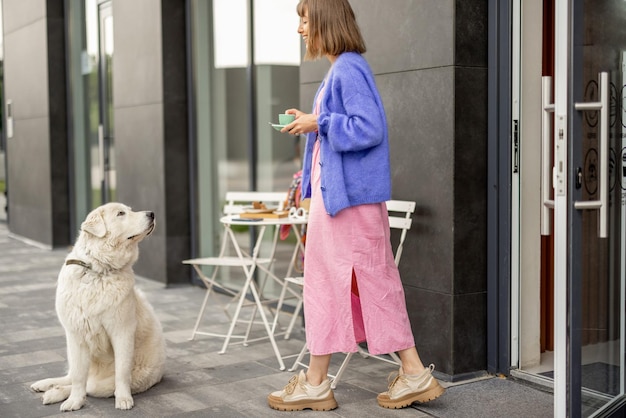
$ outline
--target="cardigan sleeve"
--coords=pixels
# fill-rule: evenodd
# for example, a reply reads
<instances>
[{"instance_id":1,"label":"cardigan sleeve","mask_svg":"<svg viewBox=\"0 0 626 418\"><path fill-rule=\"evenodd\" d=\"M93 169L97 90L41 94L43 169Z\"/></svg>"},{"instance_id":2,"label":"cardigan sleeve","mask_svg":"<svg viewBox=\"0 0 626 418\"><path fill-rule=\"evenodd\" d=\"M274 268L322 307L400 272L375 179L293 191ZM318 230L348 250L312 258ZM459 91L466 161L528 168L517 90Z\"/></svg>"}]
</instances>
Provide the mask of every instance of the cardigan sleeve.
<instances>
[{"instance_id":1,"label":"cardigan sleeve","mask_svg":"<svg viewBox=\"0 0 626 418\"><path fill-rule=\"evenodd\" d=\"M346 152L361 151L378 145L385 139L385 129L384 114L374 89L373 78L368 67L363 68L351 60L338 60L329 80L324 102L321 107L318 123L318 130L322 139L326 139L334 152Z\"/></svg>"}]
</instances>

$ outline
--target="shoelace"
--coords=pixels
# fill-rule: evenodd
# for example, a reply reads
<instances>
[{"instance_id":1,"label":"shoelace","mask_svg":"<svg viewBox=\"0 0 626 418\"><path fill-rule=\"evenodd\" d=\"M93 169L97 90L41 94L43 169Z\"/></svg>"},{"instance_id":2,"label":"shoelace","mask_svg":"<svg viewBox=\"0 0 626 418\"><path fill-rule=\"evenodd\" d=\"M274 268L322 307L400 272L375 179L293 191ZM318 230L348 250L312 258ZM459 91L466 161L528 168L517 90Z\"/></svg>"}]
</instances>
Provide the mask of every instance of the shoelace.
<instances>
[{"instance_id":1,"label":"shoelace","mask_svg":"<svg viewBox=\"0 0 626 418\"><path fill-rule=\"evenodd\" d=\"M299 383L298 379L298 375L294 375L289 381L287 385L285 386L284 391L285 391L287 395L292 395L295 390L296 387Z\"/></svg>"},{"instance_id":2,"label":"shoelace","mask_svg":"<svg viewBox=\"0 0 626 418\"><path fill-rule=\"evenodd\" d=\"M405 383L407 382L406 378L398 371L398 372L391 372L388 376L388 389L391 390L396 383L400 380ZM433 372L435 368L433 364L430 364L427 368L430 372L431 373Z\"/></svg>"},{"instance_id":3,"label":"shoelace","mask_svg":"<svg viewBox=\"0 0 626 418\"><path fill-rule=\"evenodd\" d=\"M388 376L388 388L390 392L392 389L398 381L398 380L402 380L404 382L407 380L398 372L391 372Z\"/></svg>"}]
</instances>

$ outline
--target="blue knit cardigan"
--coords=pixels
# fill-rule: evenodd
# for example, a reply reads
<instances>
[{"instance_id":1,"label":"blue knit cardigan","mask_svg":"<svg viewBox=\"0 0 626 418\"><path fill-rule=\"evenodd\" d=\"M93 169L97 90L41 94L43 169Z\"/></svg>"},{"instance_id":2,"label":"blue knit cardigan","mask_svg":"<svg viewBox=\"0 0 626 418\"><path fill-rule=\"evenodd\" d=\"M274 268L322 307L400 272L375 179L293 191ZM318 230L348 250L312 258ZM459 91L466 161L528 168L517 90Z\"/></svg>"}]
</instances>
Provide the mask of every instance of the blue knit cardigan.
<instances>
[{"instance_id":1,"label":"blue knit cardigan","mask_svg":"<svg viewBox=\"0 0 626 418\"><path fill-rule=\"evenodd\" d=\"M303 197L311 197L311 171L313 147L316 139L319 135L320 145L321 188L325 209L329 215L334 216L344 208L357 205L382 202L391 199L391 181L387 123L382 101L376 87L373 74L366 60L359 53L347 52L338 56L325 80L320 86L314 100L314 106L325 82L327 86L320 104L320 112L318 118L318 131L307 134L303 165L302 190Z\"/></svg>"}]
</instances>

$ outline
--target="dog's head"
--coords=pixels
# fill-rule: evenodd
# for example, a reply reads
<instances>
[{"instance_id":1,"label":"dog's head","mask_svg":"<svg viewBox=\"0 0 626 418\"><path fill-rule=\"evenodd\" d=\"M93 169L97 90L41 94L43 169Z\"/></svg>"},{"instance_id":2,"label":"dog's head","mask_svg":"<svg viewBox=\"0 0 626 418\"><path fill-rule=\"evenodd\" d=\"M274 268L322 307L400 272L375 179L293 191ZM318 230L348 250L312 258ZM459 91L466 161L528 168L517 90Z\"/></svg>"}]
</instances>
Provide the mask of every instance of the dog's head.
<instances>
[{"instance_id":1,"label":"dog's head","mask_svg":"<svg viewBox=\"0 0 626 418\"><path fill-rule=\"evenodd\" d=\"M79 236L80 243L86 247L91 256L115 268L135 263L138 253L138 243L151 233L155 227L155 217L153 212L149 211L133 212L130 207L120 203L108 203L91 211L81 225L81 232Z\"/></svg>"},{"instance_id":2,"label":"dog's head","mask_svg":"<svg viewBox=\"0 0 626 418\"><path fill-rule=\"evenodd\" d=\"M153 231L155 226L155 220L154 213L149 211L133 212L131 208L120 203L108 203L93 210L87 217L81 226L81 231L88 233L97 238L109 238L115 246L123 245L125 241L132 241L139 242Z\"/></svg>"}]
</instances>

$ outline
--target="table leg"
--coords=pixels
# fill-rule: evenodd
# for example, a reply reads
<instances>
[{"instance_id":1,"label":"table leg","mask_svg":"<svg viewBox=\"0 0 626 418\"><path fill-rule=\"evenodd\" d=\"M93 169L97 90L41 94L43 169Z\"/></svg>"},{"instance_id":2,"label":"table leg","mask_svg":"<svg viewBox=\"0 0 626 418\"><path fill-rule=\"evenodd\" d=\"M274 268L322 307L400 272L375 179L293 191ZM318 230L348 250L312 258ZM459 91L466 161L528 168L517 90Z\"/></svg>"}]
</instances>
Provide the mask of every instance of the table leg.
<instances>
[{"instance_id":1,"label":"table leg","mask_svg":"<svg viewBox=\"0 0 626 418\"><path fill-rule=\"evenodd\" d=\"M280 353L273 334L264 311L259 295L253 282L250 283L250 288L258 308L267 333L280 366L280 370L285 370L285 366Z\"/></svg>"},{"instance_id":2,"label":"table leg","mask_svg":"<svg viewBox=\"0 0 626 418\"><path fill-rule=\"evenodd\" d=\"M246 298L247 291L251 284L252 278L254 271L254 264L249 268L243 267L245 271L246 275L246 281L241 291L240 297L227 334L225 337L224 343L222 349L218 354L223 354L225 353L233 333L243 304Z\"/></svg>"},{"instance_id":3,"label":"table leg","mask_svg":"<svg viewBox=\"0 0 626 418\"><path fill-rule=\"evenodd\" d=\"M299 300L294 310L292 317L285 333L284 339L289 339L291 331L292 331L296 320L302 305L302 295L288 289L289 283L283 279L283 285L276 310L277 311L273 322L272 331L274 333L277 327L278 317L283 305L283 301L288 290L296 297L300 299ZM287 272L285 277L290 277L300 252L304 255L304 247L302 243L301 235L298 229L298 225L293 225L292 229L296 237L296 243Z\"/></svg>"}]
</instances>

